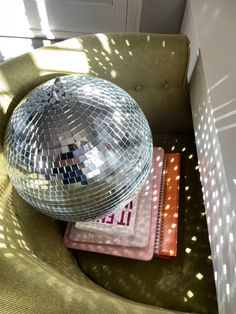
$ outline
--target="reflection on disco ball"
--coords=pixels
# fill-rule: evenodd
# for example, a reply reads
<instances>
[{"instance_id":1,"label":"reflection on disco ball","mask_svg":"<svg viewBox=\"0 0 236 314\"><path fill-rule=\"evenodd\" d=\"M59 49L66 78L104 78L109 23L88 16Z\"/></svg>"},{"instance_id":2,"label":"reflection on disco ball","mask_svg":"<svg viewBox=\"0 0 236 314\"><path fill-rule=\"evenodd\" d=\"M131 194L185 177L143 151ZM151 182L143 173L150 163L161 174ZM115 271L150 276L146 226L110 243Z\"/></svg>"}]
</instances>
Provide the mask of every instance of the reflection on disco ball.
<instances>
[{"instance_id":1,"label":"reflection on disco ball","mask_svg":"<svg viewBox=\"0 0 236 314\"><path fill-rule=\"evenodd\" d=\"M67 75L40 85L24 98L14 111L7 128L5 138L5 154L8 165L8 173L13 185L21 196L32 205L48 215L65 221L84 221L94 219L107 214L131 198L144 184L151 166L152 154L152 141L150 128L142 111L136 103L125 91L108 81L93 77L86 77L75 75Z\"/></svg>"}]
</instances>

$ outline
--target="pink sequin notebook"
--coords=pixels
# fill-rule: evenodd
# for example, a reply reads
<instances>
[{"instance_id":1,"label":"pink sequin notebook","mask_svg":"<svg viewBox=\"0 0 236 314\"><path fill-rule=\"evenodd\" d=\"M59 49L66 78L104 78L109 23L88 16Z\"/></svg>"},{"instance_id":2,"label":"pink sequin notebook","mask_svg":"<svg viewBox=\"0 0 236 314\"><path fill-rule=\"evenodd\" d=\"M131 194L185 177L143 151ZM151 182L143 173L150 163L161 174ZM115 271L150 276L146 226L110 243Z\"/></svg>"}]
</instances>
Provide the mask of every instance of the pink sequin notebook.
<instances>
[{"instance_id":1,"label":"pink sequin notebook","mask_svg":"<svg viewBox=\"0 0 236 314\"><path fill-rule=\"evenodd\" d=\"M99 230L91 232L83 230L78 230L73 222L71 225L70 234L70 239L74 241L83 242L88 242L100 244L104 244L119 245L135 247L143 247L147 246L149 238L151 220L152 206L153 175L154 168L152 169L146 182L143 188L140 192L138 196L138 200L136 209L137 213L137 217L135 229L134 228L135 233L132 235L124 234L123 232L117 233L117 229L113 234L108 235L106 231L102 233L101 230L101 226L99 226Z\"/></svg>"},{"instance_id":2,"label":"pink sequin notebook","mask_svg":"<svg viewBox=\"0 0 236 314\"><path fill-rule=\"evenodd\" d=\"M135 229L135 235L129 236L122 234L120 236L114 235L101 234L101 231L97 232L98 233L84 230L79 230L75 227L75 223L68 223L64 238L64 243L66 247L112 255L141 260L148 260L152 259L155 245L157 220L159 208L159 196L162 173L163 168L164 152L163 148L154 148L153 155L153 166L146 183L140 192L138 196L137 215Z\"/></svg>"},{"instance_id":3,"label":"pink sequin notebook","mask_svg":"<svg viewBox=\"0 0 236 314\"><path fill-rule=\"evenodd\" d=\"M75 228L84 231L91 231L91 234L99 232L103 234L106 233L112 235L116 235L114 234L120 235L123 233L126 235L133 235L135 232L135 227L136 217L138 202L138 194L134 199L129 202L126 206L123 206L114 212L107 216L90 222L75 222ZM86 239L89 235L85 232L81 233L81 237L83 233ZM82 238L77 238L78 241L82 241ZM76 233L76 229L75 231L74 233Z\"/></svg>"}]
</instances>

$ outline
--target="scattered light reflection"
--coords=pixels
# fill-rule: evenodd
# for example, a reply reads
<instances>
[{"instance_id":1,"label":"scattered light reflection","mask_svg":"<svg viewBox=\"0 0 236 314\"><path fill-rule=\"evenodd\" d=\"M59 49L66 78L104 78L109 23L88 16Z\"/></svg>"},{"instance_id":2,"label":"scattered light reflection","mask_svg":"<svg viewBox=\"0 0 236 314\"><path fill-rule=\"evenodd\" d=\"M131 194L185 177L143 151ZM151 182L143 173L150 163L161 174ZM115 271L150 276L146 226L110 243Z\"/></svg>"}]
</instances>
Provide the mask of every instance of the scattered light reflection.
<instances>
[{"instance_id":1,"label":"scattered light reflection","mask_svg":"<svg viewBox=\"0 0 236 314\"><path fill-rule=\"evenodd\" d=\"M130 46L130 43L126 38L125 42L128 47Z\"/></svg>"},{"instance_id":2,"label":"scattered light reflection","mask_svg":"<svg viewBox=\"0 0 236 314\"><path fill-rule=\"evenodd\" d=\"M220 237L220 244L224 244L224 238L222 234ZM217 226L216 225L216 227L217 227Z\"/></svg>"},{"instance_id":3,"label":"scattered light reflection","mask_svg":"<svg viewBox=\"0 0 236 314\"><path fill-rule=\"evenodd\" d=\"M14 257L14 254L10 253L4 253L4 256L8 258L10 258Z\"/></svg>"},{"instance_id":4,"label":"scattered light reflection","mask_svg":"<svg viewBox=\"0 0 236 314\"><path fill-rule=\"evenodd\" d=\"M188 290L187 295L190 299L191 298L194 296L194 293L190 290Z\"/></svg>"},{"instance_id":5,"label":"scattered light reflection","mask_svg":"<svg viewBox=\"0 0 236 314\"><path fill-rule=\"evenodd\" d=\"M202 280L204 277L202 273L201 275L200 271L197 275L196 273L196 278L200 280Z\"/></svg>"},{"instance_id":6,"label":"scattered light reflection","mask_svg":"<svg viewBox=\"0 0 236 314\"><path fill-rule=\"evenodd\" d=\"M236 101L236 98L234 98L230 100L221 105L219 105L219 106L214 108L213 111L214 112L227 106L235 101Z\"/></svg>"},{"instance_id":7,"label":"scattered light reflection","mask_svg":"<svg viewBox=\"0 0 236 314\"><path fill-rule=\"evenodd\" d=\"M220 85L225 81L228 79L229 79L230 75L229 73L228 75L226 75L220 79L208 89L208 94L210 92Z\"/></svg>"},{"instance_id":8,"label":"scattered light reflection","mask_svg":"<svg viewBox=\"0 0 236 314\"><path fill-rule=\"evenodd\" d=\"M223 264L223 274L226 275L227 273L227 268L226 264Z\"/></svg>"},{"instance_id":9,"label":"scattered light reflection","mask_svg":"<svg viewBox=\"0 0 236 314\"><path fill-rule=\"evenodd\" d=\"M110 73L112 78L116 78L117 76L117 71L115 70L111 70L111 72Z\"/></svg>"},{"instance_id":10,"label":"scattered light reflection","mask_svg":"<svg viewBox=\"0 0 236 314\"><path fill-rule=\"evenodd\" d=\"M226 283L226 294L229 295L230 295L230 287L229 283Z\"/></svg>"}]
</instances>

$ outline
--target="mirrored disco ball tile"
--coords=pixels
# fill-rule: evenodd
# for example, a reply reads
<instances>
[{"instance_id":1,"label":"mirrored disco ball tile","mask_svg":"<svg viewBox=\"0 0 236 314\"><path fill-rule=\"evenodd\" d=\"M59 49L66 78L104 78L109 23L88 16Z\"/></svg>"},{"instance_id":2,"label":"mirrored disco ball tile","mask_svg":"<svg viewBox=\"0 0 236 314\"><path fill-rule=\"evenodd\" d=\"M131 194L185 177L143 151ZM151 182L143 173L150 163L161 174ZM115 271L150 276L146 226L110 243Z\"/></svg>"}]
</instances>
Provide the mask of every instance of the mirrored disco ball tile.
<instances>
[{"instance_id":1,"label":"mirrored disco ball tile","mask_svg":"<svg viewBox=\"0 0 236 314\"><path fill-rule=\"evenodd\" d=\"M49 216L68 221L79 221L92 220L108 214L112 208L114 209L133 197L136 192L142 187L150 170L152 159L152 141L151 132L147 121L142 111L135 101L123 90L110 82L98 78L73 75L68 75L47 82L39 86L24 98L14 111L7 128L5 138L5 154L8 165L8 172L12 183L20 195L29 203Z\"/></svg>"}]
</instances>

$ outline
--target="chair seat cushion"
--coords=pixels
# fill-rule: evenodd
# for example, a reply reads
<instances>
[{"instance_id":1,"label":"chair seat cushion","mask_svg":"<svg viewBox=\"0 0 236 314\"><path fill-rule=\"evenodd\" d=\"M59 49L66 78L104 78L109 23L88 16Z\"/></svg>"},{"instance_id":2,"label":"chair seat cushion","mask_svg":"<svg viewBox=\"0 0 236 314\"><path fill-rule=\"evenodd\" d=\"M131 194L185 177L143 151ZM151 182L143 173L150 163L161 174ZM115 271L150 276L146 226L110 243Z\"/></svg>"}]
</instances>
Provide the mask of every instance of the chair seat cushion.
<instances>
[{"instance_id":1,"label":"chair seat cushion","mask_svg":"<svg viewBox=\"0 0 236 314\"><path fill-rule=\"evenodd\" d=\"M182 311L188 311L202 313L218 313L212 263L204 208L197 164L197 160L193 135L167 134L154 136L154 142L155 146L162 146L166 152L181 152L180 206L179 210L178 253L177 257L172 259L154 259L149 262L139 261L82 251L75 251L79 265L86 275L99 285L123 297L140 302L165 308Z\"/></svg>"}]
</instances>

